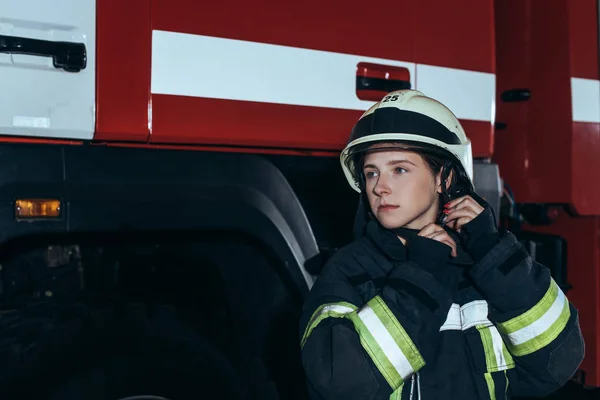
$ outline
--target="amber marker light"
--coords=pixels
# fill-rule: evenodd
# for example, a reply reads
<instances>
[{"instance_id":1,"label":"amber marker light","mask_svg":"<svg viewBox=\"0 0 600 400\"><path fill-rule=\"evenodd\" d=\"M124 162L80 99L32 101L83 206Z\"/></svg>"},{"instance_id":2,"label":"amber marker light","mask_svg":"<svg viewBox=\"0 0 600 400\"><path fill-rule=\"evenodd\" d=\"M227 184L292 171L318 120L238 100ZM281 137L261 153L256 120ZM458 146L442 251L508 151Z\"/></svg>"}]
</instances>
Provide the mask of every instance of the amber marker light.
<instances>
[{"instance_id":1,"label":"amber marker light","mask_svg":"<svg viewBox=\"0 0 600 400\"><path fill-rule=\"evenodd\" d=\"M56 199L17 199L15 203L15 215L17 219L33 219L56 218L60 217L61 209L61 201Z\"/></svg>"}]
</instances>

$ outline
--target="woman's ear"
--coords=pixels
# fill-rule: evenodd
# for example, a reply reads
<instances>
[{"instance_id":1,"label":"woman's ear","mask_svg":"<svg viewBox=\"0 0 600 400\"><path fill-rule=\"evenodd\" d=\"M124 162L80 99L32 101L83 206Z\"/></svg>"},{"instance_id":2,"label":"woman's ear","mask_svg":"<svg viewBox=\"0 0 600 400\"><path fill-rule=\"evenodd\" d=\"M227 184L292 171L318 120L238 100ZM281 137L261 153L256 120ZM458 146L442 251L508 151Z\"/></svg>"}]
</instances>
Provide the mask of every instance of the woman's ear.
<instances>
[{"instance_id":1,"label":"woman's ear","mask_svg":"<svg viewBox=\"0 0 600 400\"><path fill-rule=\"evenodd\" d=\"M437 174L436 178L436 182L437 192L441 194L448 190L449 189L452 182L454 173L454 169L451 169L450 172L447 177L444 181L445 187L446 190L442 190L442 179L445 174L444 168L442 168L442 170Z\"/></svg>"}]
</instances>

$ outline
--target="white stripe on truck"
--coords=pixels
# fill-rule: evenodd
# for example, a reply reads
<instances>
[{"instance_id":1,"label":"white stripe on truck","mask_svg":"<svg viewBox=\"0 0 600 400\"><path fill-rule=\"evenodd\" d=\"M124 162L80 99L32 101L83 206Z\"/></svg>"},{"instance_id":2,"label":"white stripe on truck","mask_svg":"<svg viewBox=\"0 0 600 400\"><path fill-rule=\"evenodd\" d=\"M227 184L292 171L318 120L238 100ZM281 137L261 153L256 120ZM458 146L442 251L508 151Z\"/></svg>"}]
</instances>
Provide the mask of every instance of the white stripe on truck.
<instances>
[{"instance_id":1,"label":"white stripe on truck","mask_svg":"<svg viewBox=\"0 0 600 400\"><path fill-rule=\"evenodd\" d=\"M366 110L373 102L359 100L356 95L356 70L358 62L367 62L407 68L410 72L412 86L430 96L445 102L460 118L472 120L493 121L495 98L495 74L486 73L355 55L198 35L154 30L152 37L152 60L151 93L163 94L331 108L358 110Z\"/></svg>"},{"instance_id":2,"label":"white stripe on truck","mask_svg":"<svg viewBox=\"0 0 600 400\"><path fill-rule=\"evenodd\" d=\"M572 107L573 119L574 122L585 122L600 123L600 81L591 79L577 78L571 78ZM549 112L555 112L555 110L549 110Z\"/></svg>"},{"instance_id":3,"label":"white stripe on truck","mask_svg":"<svg viewBox=\"0 0 600 400\"><path fill-rule=\"evenodd\" d=\"M441 101L454 111L458 118L479 121L494 121L496 89L495 74L394 60L231 39L158 30L154 30L152 36L152 60L151 93L162 94L330 108L358 110L365 110L374 102L358 100L355 92L356 68L359 61L394 66L406 67L410 72L412 86L428 95ZM571 78L573 121L600 123L600 81L580 78Z\"/></svg>"}]
</instances>

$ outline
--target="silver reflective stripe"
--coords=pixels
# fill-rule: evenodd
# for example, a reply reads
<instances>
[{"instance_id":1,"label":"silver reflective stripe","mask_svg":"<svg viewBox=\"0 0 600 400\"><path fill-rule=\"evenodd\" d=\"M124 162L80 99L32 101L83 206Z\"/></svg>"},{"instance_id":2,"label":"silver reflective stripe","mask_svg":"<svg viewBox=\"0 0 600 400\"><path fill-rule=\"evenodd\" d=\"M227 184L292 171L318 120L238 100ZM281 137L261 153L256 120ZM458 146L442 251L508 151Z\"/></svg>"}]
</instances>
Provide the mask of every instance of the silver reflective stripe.
<instances>
[{"instance_id":1,"label":"silver reflective stripe","mask_svg":"<svg viewBox=\"0 0 600 400\"><path fill-rule=\"evenodd\" d=\"M405 380L412 375L414 371L410 363L388 330L370 306L366 306L358 312L358 316L368 330L379 347L383 352L391 364L403 380Z\"/></svg>"},{"instance_id":2,"label":"silver reflective stripe","mask_svg":"<svg viewBox=\"0 0 600 400\"><path fill-rule=\"evenodd\" d=\"M507 360L505 356L505 346L502 338L499 332L495 326L491 324L489 327L489 330L491 335L493 351L495 356L496 360L497 367L501 370L507 369L513 365L514 365L513 359Z\"/></svg>"},{"instance_id":3,"label":"silver reflective stripe","mask_svg":"<svg viewBox=\"0 0 600 400\"><path fill-rule=\"evenodd\" d=\"M346 302L339 302L337 303L331 303L323 305L316 310L313 314L307 325L303 336L301 340L301 347L303 348L312 331L317 327L320 322L327 318L343 318L347 315L355 311L358 307Z\"/></svg>"},{"instance_id":4,"label":"silver reflective stripe","mask_svg":"<svg viewBox=\"0 0 600 400\"><path fill-rule=\"evenodd\" d=\"M451 307L448 312L447 318L445 322L440 329L440 331L451 330L461 330L462 328L460 309L460 305L454 303Z\"/></svg>"},{"instance_id":5,"label":"silver reflective stripe","mask_svg":"<svg viewBox=\"0 0 600 400\"><path fill-rule=\"evenodd\" d=\"M392 311L380 296L374 296L365 306L355 313L348 314L347 318L353 322L356 330L359 335L362 346L369 355L378 369L394 391L399 388L407 378L425 366L425 362L415 345Z\"/></svg>"},{"instance_id":6,"label":"silver reflective stripe","mask_svg":"<svg viewBox=\"0 0 600 400\"><path fill-rule=\"evenodd\" d=\"M516 356L523 356L532 353L541 349L549 344L557 338L567 325L571 317L570 304L565 295L552 278L550 284L544 296L532 307L527 311L520 315L510 320L498 324L498 329L505 340L511 353Z\"/></svg>"},{"instance_id":7,"label":"silver reflective stripe","mask_svg":"<svg viewBox=\"0 0 600 400\"><path fill-rule=\"evenodd\" d=\"M461 310L462 330L466 330L474 326L482 324L491 324L488 318L488 305L486 301L482 300L478 300L466 304L461 306Z\"/></svg>"},{"instance_id":8,"label":"silver reflective stripe","mask_svg":"<svg viewBox=\"0 0 600 400\"><path fill-rule=\"evenodd\" d=\"M342 314L346 314L354 311L354 309L346 306L340 305L328 305L324 307L323 307L320 313L320 314L324 314L330 312L334 312Z\"/></svg>"},{"instance_id":9,"label":"silver reflective stripe","mask_svg":"<svg viewBox=\"0 0 600 400\"><path fill-rule=\"evenodd\" d=\"M489 306L485 300L476 300L461 306L457 304L453 304L449 310L446 321L440 329L440 331L451 330L460 330L464 331L474 327L476 327L480 334L485 353L488 372L494 372L509 369L514 367L514 362L509 352L498 329L488 318Z\"/></svg>"},{"instance_id":10,"label":"silver reflective stripe","mask_svg":"<svg viewBox=\"0 0 600 400\"><path fill-rule=\"evenodd\" d=\"M514 361L505 344L496 326L491 323L476 325L476 328L479 332L483 347L486 361L487 372L496 372L513 368L514 366Z\"/></svg>"},{"instance_id":11,"label":"silver reflective stripe","mask_svg":"<svg viewBox=\"0 0 600 400\"><path fill-rule=\"evenodd\" d=\"M440 329L440 331L451 330L466 330L477 325L486 324L491 324L487 316L488 314L488 305L486 301L482 300L477 300L461 306L455 303L451 307L448 312L447 319Z\"/></svg>"},{"instance_id":12,"label":"silver reflective stripe","mask_svg":"<svg viewBox=\"0 0 600 400\"><path fill-rule=\"evenodd\" d=\"M567 301L564 293L560 290L558 290L557 297L548 310L538 319L529 325L506 335L507 338L510 343L515 346L526 342L548 331L553 324L560 318L563 313Z\"/></svg>"}]
</instances>

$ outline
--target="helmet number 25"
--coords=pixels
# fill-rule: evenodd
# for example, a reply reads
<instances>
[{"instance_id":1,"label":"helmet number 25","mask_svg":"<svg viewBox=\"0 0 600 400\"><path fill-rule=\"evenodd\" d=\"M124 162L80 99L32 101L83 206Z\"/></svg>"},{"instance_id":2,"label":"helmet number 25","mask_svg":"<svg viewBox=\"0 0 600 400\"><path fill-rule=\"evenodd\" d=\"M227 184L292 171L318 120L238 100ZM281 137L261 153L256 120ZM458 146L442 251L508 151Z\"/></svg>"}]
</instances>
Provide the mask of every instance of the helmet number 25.
<instances>
[{"instance_id":1,"label":"helmet number 25","mask_svg":"<svg viewBox=\"0 0 600 400\"><path fill-rule=\"evenodd\" d=\"M397 101L399 96L397 95L387 95L389 96L385 96L382 102L383 103L391 101Z\"/></svg>"}]
</instances>

